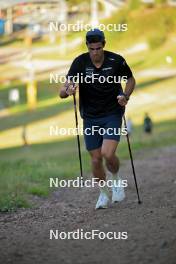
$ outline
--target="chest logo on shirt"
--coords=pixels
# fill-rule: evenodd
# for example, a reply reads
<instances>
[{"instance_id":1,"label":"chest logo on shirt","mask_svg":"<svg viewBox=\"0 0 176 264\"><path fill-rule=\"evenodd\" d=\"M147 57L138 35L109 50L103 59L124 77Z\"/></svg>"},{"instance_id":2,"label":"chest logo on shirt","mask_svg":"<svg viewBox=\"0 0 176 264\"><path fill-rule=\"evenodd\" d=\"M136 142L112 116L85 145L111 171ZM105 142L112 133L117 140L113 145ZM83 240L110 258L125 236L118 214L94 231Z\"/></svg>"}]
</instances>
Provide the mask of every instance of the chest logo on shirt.
<instances>
[{"instance_id":1,"label":"chest logo on shirt","mask_svg":"<svg viewBox=\"0 0 176 264\"><path fill-rule=\"evenodd\" d=\"M93 67L86 67L85 69L86 75L87 75L91 76L94 72L94 71Z\"/></svg>"},{"instance_id":2,"label":"chest logo on shirt","mask_svg":"<svg viewBox=\"0 0 176 264\"><path fill-rule=\"evenodd\" d=\"M102 71L109 70L113 69L111 68L113 67L105 67L107 68L102 68Z\"/></svg>"}]
</instances>

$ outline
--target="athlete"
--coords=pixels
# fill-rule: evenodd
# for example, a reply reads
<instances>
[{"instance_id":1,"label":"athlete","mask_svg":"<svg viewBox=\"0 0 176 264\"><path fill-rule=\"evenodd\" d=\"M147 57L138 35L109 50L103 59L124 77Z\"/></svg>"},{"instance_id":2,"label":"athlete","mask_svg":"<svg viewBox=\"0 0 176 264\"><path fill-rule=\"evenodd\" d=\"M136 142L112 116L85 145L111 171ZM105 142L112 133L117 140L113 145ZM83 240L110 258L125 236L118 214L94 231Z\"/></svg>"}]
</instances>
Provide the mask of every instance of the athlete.
<instances>
[{"instance_id":1,"label":"athlete","mask_svg":"<svg viewBox=\"0 0 176 264\"><path fill-rule=\"evenodd\" d=\"M131 71L124 58L116 53L104 50L105 45L106 43L104 33L98 29L92 29L86 33L86 44L89 51L75 58L67 74L67 80L63 87L60 90L60 97L65 98L76 93L78 86L75 82L79 84L79 102L80 114L83 120L84 136L85 144L91 158L92 172L94 177L99 179L97 181L106 181L109 174L113 180L112 193L112 202L121 202L125 197L124 187L121 179L118 174L119 168L119 159L115 153L120 140L120 131L122 123L122 119L125 109L125 107L135 87L135 80ZM110 200L108 187L106 185L100 188L100 194L95 207L96 209L107 208ZM124 92L121 84L123 79L125 82ZM105 167L103 162L105 159Z\"/></svg>"}]
</instances>

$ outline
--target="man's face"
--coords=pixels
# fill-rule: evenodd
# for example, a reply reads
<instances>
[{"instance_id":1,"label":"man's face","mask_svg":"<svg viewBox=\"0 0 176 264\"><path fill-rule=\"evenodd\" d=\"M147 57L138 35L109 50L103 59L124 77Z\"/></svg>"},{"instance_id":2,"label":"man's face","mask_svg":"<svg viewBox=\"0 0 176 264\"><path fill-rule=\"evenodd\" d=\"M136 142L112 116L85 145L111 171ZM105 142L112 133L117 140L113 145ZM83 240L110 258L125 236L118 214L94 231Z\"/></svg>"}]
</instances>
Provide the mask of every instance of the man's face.
<instances>
[{"instance_id":1,"label":"man's face","mask_svg":"<svg viewBox=\"0 0 176 264\"><path fill-rule=\"evenodd\" d=\"M103 47L104 47L103 43L99 42L95 43L87 44L87 45L91 59L96 62L98 62L102 60L103 56Z\"/></svg>"}]
</instances>

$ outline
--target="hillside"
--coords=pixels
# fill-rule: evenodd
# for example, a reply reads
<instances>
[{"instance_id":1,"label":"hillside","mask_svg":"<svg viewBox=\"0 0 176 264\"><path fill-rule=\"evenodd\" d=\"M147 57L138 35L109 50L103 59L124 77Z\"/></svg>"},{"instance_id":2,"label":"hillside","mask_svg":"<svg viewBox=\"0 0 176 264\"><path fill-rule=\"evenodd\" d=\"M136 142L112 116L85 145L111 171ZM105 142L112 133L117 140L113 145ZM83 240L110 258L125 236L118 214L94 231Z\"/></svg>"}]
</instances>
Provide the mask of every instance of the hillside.
<instances>
[{"instance_id":1,"label":"hillside","mask_svg":"<svg viewBox=\"0 0 176 264\"><path fill-rule=\"evenodd\" d=\"M48 177L52 175L62 177L76 177L79 171L79 164L76 160L75 153L76 149L75 136L65 137L49 136L49 126L58 124L66 128L70 126L75 126L74 118L72 97L65 100L58 99L58 94L59 84L49 85L48 74L45 74L43 80L38 81L38 101L37 108L32 111L28 111L26 100L26 83L18 81L7 83L0 86L0 96L5 109L1 111L0 133L1 149L0 154L2 158L0 164L2 169L0 193L0 210L7 211L17 207L27 206L26 201L26 195L34 194L44 196L48 195L49 191L48 184ZM137 87L127 107L127 116L131 118L134 125L133 146L133 150L136 155L142 149L152 149L175 144L176 124L175 126L176 107L175 86L176 79L174 74L170 74L172 69L174 70L176 66L175 38L176 28L176 8L164 7L159 5L149 8L142 5L137 5L133 10L126 7L111 18L105 21L106 23L128 23L128 32L106 32L107 44L106 48L123 54L131 67L137 82ZM85 43L80 46L78 44L75 49L70 49L64 57L55 52L35 56L35 59L52 60L60 60L72 59L82 52L86 50ZM145 111L150 114L154 123L154 134L148 138L143 135L142 123ZM10 106L8 98L9 91L13 88L18 88L21 96L19 104ZM146 43L148 47L143 50L129 53L125 50L140 43ZM89 162L89 158L82 143L85 173L90 173ZM120 154L122 159L128 159L128 152L125 147L127 142L123 139L120 148ZM23 147L22 132L25 125L27 128L27 138L30 145L28 148ZM14 72L9 64L9 68L3 68L0 65L0 70L2 78L6 74L12 75ZM85 32L80 33L71 33L68 37L70 40L79 36L84 38ZM69 166L66 162L68 155L75 158L71 160ZM168 63L166 59L167 55L172 58L172 63ZM20 71L20 67L14 69Z\"/></svg>"}]
</instances>

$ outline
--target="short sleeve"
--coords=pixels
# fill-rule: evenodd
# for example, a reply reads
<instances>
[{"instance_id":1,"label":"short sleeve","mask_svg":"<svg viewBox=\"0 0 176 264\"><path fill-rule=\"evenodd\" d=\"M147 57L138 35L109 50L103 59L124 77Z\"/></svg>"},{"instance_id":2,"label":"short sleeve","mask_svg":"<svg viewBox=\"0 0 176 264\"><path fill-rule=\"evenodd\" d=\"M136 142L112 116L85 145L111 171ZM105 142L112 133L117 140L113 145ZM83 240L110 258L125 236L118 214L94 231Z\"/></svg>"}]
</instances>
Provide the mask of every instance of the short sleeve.
<instances>
[{"instance_id":1,"label":"short sleeve","mask_svg":"<svg viewBox=\"0 0 176 264\"><path fill-rule=\"evenodd\" d=\"M81 62L79 57L78 57L76 58L75 58L71 65L69 70L66 76L67 80L70 80L68 79L72 80L74 76L75 77L78 76L78 75L80 71L80 64ZM77 78L76 79L77 81Z\"/></svg>"},{"instance_id":2,"label":"short sleeve","mask_svg":"<svg viewBox=\"0 0 176 264\"><path fill-rule=\"evenodd\" d=\"M119 64L119 69L120 73L119 71L120 74L118 74L122 77L123 76L127 77L127 79L131 78L133 75L131 70L126 61L122 56L119 62L120 66Z\"/></svg>"}]
</instances>

